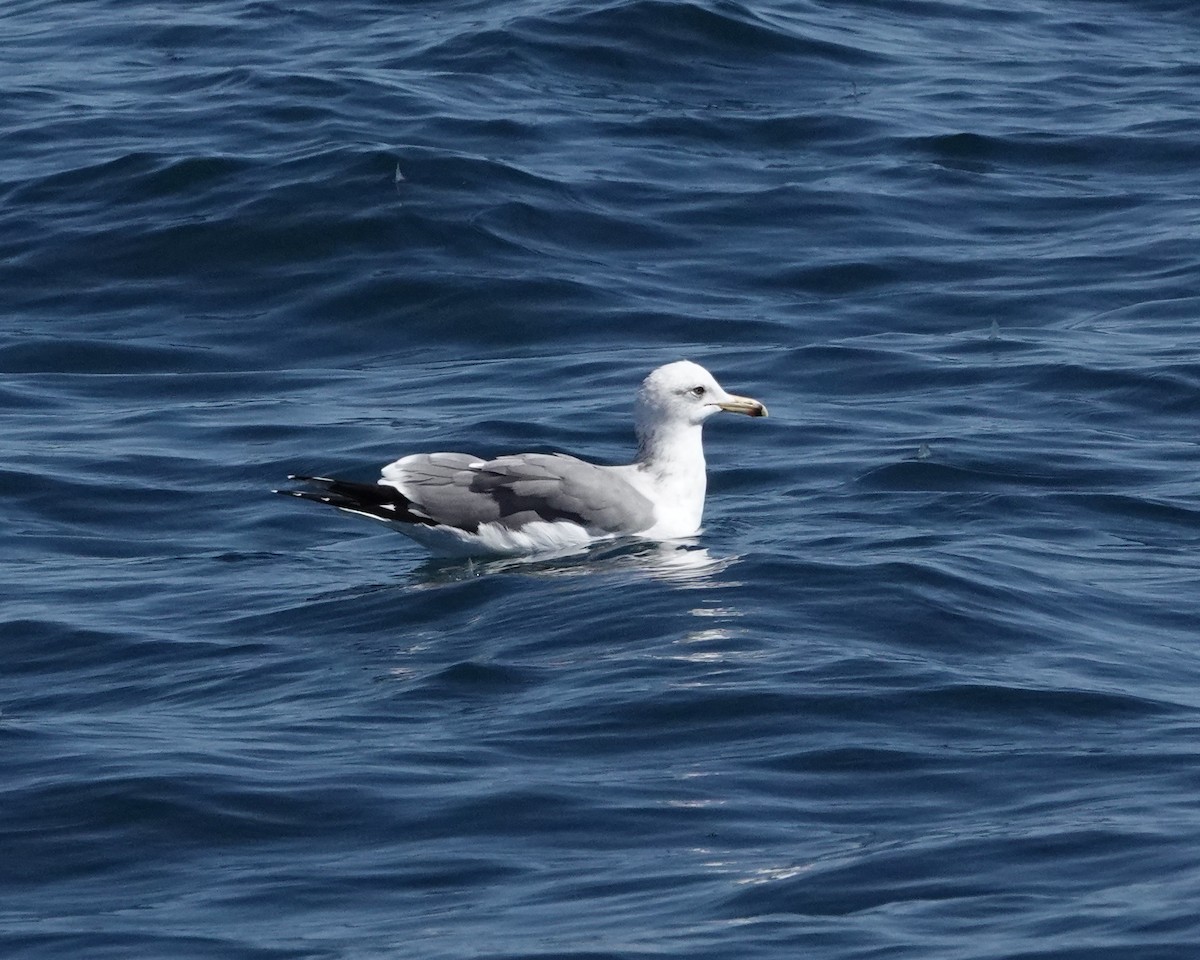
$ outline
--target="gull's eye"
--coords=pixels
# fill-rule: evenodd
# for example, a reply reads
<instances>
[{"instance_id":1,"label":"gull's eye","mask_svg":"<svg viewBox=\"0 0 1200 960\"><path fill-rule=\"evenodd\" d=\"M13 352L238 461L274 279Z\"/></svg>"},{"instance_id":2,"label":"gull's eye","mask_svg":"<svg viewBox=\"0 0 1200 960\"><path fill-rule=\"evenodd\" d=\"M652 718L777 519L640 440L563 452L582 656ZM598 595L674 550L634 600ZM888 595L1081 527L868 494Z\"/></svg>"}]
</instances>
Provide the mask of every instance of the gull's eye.
<instances>
[{"instance_id":1,"label":"gull's eye","mask_svg":"<svg viewBox=\"0 0 1200 960\"><path fill-rule=\"evenodd\" d=\"M706 392L706 388L701 385L693 388L690 391L691 394L698 398L704 396Z\"/></svg>"}]
</instances>

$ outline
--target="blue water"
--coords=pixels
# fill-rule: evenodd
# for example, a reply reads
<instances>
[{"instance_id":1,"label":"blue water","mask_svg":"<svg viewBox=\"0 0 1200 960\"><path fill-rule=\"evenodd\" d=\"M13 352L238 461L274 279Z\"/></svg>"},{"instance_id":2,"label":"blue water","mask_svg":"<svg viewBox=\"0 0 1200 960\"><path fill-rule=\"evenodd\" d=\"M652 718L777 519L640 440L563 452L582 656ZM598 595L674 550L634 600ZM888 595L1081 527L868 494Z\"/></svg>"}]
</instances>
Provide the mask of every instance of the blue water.
<instances>
[{"instance_id":1,"label":"blue water","mask_svg":"<svg viewBox=\"0 0 1200 960\"><path fill-rule=\"evenodd\" d=\"M580 0L294 3L11 0L0 9L0 492L0 956L7 958L770 958L962 960L1191 960L1200 955L1200 12L1193 3L1086 0ZM682 549L616 544L575 559L524 564L432 561L402 536L270 493L291 472L373 479L380 464L412 450L560 449L614 462L631 455L631 391L651 367L686 355L771 408L771 420L719 417L707 426L710 485L705 531Z\"/></svg>"}]
</instances>

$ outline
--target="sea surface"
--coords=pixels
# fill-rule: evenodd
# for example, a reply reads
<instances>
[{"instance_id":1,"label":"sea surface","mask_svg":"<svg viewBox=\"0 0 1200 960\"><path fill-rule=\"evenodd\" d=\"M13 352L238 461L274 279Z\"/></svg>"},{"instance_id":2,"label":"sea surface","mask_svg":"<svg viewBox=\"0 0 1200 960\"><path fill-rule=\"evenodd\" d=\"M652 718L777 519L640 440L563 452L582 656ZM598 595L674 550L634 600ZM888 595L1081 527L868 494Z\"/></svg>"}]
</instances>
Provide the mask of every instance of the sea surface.
<instances>
[{"instance_id":1,"label":"sea surface","mask_svg":"<svg viewBox=\"0 0 1200 960\"><path fill-rule=\"evenodd\" d=\"M1200 5L1162 0L446 0L439 2L6 0L0 11L0 954L6 960L460 960L1196 960L1200 947ZM632 393L650 368L686 356L771 408L768 421L722 416L708 423L709 495L703 533L685 544L608 543L581 556L528 562L436 560L385 527L270 493L295 472L374 480L380 465L411 451L562 450L612 463L632 456Z\"/></svg>"}]
</instances>

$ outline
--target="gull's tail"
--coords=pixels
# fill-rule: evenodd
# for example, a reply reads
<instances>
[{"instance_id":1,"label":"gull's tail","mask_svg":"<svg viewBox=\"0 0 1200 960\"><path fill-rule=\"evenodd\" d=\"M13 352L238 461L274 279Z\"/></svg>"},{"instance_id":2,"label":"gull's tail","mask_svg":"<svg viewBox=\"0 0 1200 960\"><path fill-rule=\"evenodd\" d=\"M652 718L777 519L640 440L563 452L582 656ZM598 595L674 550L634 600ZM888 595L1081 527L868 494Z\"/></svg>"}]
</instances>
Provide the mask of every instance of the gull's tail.
<instances>
[{"instance_id":1,"label":"gull's tail","mask_svg":"<svg viewBox=\"0 0 1200 960\"><path fill-rule=\"evenodd\" d=\"M290 475L287 479L312 486L312 490L289 489L272 491L278 494L329 505L343 511L388 523L404 523L434 526L436 522L424 515L411 500L390 485L356 483L332 478Z\"/></svg>"}]
</instances>

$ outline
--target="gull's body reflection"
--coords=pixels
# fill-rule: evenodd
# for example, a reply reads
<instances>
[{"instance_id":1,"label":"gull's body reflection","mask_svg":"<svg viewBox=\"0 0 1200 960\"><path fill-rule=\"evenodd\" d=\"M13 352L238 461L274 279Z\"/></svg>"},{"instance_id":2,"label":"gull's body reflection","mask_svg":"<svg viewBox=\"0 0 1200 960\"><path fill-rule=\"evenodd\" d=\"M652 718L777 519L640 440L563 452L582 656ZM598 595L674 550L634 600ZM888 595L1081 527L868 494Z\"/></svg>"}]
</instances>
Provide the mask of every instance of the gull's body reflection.
<instances>
[{"instance_id":1,"label":"gull's body reflection","mask_svg":"<svg viewBox=\"0 0 1200 960\"><path fill-rule=\"evenodd\" d=\"M431 586L499 574L520 574L537 577L574 577L640 574L681 586L704 587L717 575L732 567L740 558L735 555L718 557L692 539L662 542L620 541L598 547L554 554L529 557L507 557L483 560L450 561L429 559L410 574L415 584Z\"/></svg>"}]
</instances>

